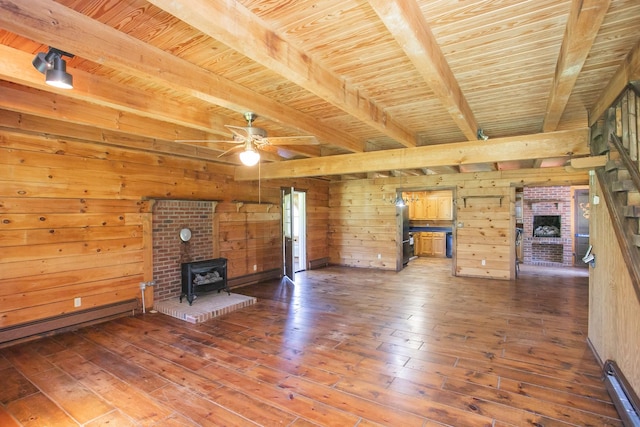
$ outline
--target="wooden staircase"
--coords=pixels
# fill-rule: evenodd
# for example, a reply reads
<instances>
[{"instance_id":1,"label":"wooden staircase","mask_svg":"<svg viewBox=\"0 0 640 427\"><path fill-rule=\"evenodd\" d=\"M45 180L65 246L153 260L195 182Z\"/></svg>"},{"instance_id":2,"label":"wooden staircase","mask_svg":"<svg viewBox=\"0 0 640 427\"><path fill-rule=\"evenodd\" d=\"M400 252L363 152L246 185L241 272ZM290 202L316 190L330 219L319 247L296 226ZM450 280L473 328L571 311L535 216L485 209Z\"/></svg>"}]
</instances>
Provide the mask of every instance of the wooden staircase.
<instances>
[{"instance_id":1,"label":"wooden staircase","mask_svg":"<svg viewBox=\"0 0 640 427\"><path fill-rule=\"evenodd\" d=\"M596 169L596 173L603 186L603 193L620 247L634 285L636 295L640 301L640 165L638 154L640 150L640 91L634 84L630 84L591 129L591 151L593 155L608 154L609 159L604 167Z\"/></svg>"}]
</instances>

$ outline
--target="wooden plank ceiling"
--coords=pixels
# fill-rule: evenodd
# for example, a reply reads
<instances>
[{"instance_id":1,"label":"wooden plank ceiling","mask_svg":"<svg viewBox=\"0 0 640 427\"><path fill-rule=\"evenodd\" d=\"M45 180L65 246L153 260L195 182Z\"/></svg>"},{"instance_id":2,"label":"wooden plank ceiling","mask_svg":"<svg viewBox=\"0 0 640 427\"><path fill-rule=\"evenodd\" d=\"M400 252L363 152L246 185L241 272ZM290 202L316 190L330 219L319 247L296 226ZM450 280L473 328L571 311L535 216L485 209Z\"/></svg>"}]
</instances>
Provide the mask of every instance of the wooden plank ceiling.
<instances>
[{"instance_id":1,"label":"wooden plank ceiling","mask_svg":"<svg viewBox=\"0 0 640 427\"><path fill-rule=\"evenodd\" d=\"M244 0L236 1L108 0L3 0L0 4L0 126L102 142L238 165L237 151L218 157L233 144L186 142L180 140L229 140L232 132L224 125L245 126L244 112L256 112L255 125L265 129L270 137L315 136L318 145L275 147L262 151L262 178L286 176L321 176L335 178L464 172L564 165L572 156L584 155L590 114L600 113L628 80L637 79L640 32L640 3L635 0L325 0L318 1ZM43 76L31 65L34 55L51 46L76 55L65 60L75 82L72 91L45 86ZM255 175L239 165L237 179L249 179ZM477 138L479 128L490 140Z\"/></svg>"}]
</instances>

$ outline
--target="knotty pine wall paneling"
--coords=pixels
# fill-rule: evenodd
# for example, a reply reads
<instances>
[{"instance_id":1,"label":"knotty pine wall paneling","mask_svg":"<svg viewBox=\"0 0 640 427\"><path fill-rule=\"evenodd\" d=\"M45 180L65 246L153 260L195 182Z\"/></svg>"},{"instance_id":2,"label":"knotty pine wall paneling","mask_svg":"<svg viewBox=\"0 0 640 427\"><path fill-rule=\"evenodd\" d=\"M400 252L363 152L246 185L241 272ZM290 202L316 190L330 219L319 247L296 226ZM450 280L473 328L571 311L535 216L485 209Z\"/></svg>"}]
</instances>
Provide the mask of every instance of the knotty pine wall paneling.
<instances>
[{"instance_id":1,"label":"knotty pine wall paneling","mask_svg":"<svg viewBox=\"0 0 640 427\"><path fill-rule=\"evenodd\" d=\"M328 242L329 228L329 183L325 180L309 180L305 181L297 181L294 186L306 192L307 246L307 264L314 261L329 258L329 246Z\"/></svg>"},{"instance_id":2,"label":"knotty pine wall paneling","mask_svg":"<svg viewBox=\"0 0 640 427\"><path fill-rule=\"evenodd\" d=\"M353 180L330 185L329 200L329 234L330 258L332 263L348 266L392 270L396 270L397 250L396 228L397 222L395 204L383 199L383 193L375 180ZM393 190L393 197L397 193Z\"/></svg>"},{"instance_id":3,"label":"knotty pine wall paneling","mask_svg":"<svg viewBox=\"0 0 640 427\"><path fill-rule=\"evenodd\" d=\"M513 230L515 230L515 188L504 182L502 186L494 186L487 188L476 188L460 187L457 192L456 209L457 238L456 263L456 274L461 276L488 277L502 279L509 279L514 276L515 262L515 237Z\"/></svg>"},{"instance_id":4,"label":"knotty pine wall paneling","mask_svg":"<svg viewBox=\"0 0 640 427\"><path fill-rule=\"evenodd\" d=\"M309 259L328 257L328 247L319 243L327 240L328 185L318 180L299 180L294 183L278 182L233 182L232 168L194 158L157 154L138 149L128 149L74 138L40 136L23 132L2 130L0 138L0 329L140 297L140 281L153 281L152 201L157 199L219 201L214 222L227 241L221 242L219 256L230 257L230 276L250 273L274 266L281 247L278 237L280 230L280 185L295 185L308 189L308 225ZM144 297L148 308L153 304L153 290L148 287ZM81 307L74 307L74 298L81 298ZM257 203L273 204L269 211ZM239 210L237 200L248 201Z\"/></svg>"},{"instance_id":5,"label":"knotty pine wall paneling","mask_svg":"<svg viewBox=\"0 0 640 427\"><path fill-rule=\"evenodd\" d=\"M590 239L595 257L595 268L589 267L589 315L588 338L601 362L611 359L617 363L634 390L640 390L640 359L637 352L640 347L640 305L615 235L604 197L600 196L600 204L590 204ZM590 187L590 196L602 194L601 186L595 175L594 180Z\"/></svg>"},{"instance_id":6,"label":"knotty pine wall paneling","mask_svg":"<svg viewBox=\"0 0 640 427\"><path fill-rule=\"evenodd\" d=\"M149 202L128 200L26 198L8 197L4 193L0 202L1 229L0 250L0 277L0 328L83 310L138 297L140 293L139 282L145 280L145 249L143 243L143 232L149 213ZM80 306L75 307L74 298L80 298Z\"/></svg>"},{"instance_id":7,"label":"knotty pine wall paneling","mask_svg":"<svg viewBox=\"0 0 640 427\"><path fill-rule=\"evenodd\" d=\"M243 276L274 269L282 268L281 211L279 203L239 203L225 203L218 206L216 212L219 219L220 256L228 259L228 277L234 277Z\"/></svg>"}]
</instances>

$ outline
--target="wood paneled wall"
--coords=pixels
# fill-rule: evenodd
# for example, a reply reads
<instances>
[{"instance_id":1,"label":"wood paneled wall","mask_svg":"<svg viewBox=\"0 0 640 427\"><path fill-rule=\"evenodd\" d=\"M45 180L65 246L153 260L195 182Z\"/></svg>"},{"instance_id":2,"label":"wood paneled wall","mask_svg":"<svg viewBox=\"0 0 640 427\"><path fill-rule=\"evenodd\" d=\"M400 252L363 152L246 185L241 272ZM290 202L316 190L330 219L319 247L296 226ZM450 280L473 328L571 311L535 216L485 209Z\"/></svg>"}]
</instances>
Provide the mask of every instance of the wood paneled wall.
<instances>
[{"instance_id":1,"label":"wood paneled wall","mask_svg":"<svg viewBox=\"0 0 640 427\"><path fill-rule=\"evenodd\" d=\"M590 301L589 306L589 323L588 334L590 342L602 362L608 359L615 360L634 390L640 390L640 359L637 354L640 347L640 305L615 235L604 197L600 197L600 204L590 204L590 239L595 257L595 268L590 267L589 286ZM595 176L589 192L591 196L602 194L602 187Z\"/></svg>"},{"instance_id":2,"label":"wood paneled wall","mask_svg":"<svg viewBox=\"0 0 640 427\"><path fill-rule=\"evenodd\" d=\"M384 180L357 180L335 183L330 186L329 201L330 208L329 219L330 237L329 242L331 263L355 267L376 268L390 270L395 270L398 255L397 246L397 224L396 207L393 201L396 195L396 189L385 191Z\"/></svg>"},{"instance_id":3,"label":"wood paneled wall","mask_svg":"<svg viewBox=\"0 0 640 427\"><path fill-rule=\"evenodd\" d=\"M501 279L511 279L515 274L515 188L507 181L488 188L477 188L468 181L456 191L456 223L455 272L459 276L487 277Z\"/></svg>"},{"instance_id":4,"label":"wood paneled wall","mask_svg":"<svg viewBox=\"0 0 640 427\"><path fill-rule=\"evenodd\" d=\"M281 233L281 208L279 203L272 204L222 203L217 206L215 213L219 226L219 245L220 257L227 258L228 262L228 277L232 278L275 269L282 268Z\"/></svg>"},{"instance_id":5,"label":"wood paneled wall","mask_svg":"<svg viewBox=\"0 0 640 427\"><path fill-rule=\"evenodd\" d=\"M0 328L135 298L140 294L139 283L145 278L145 263L144 230L150 226L150 216L147 203L128 200L20 198L10 198L3 195L0 205L1 222L0 257L2 264L0 273ZM80 306L75 307L74 298L80 298Z\"/></svg>"},{"instance_id":6,"label":"wood paneled wall","mask_svg":"<svg viewBox=\"0 0 640 427\"><path fill-rule=\"evenodd\" d=\"M21 132L0 131L0 329L140 297L140 282L153 280L150 199L217 200L218 231L221 236L220 255L230 258L229 278L273 268L280 250L280 186L291 185L307 190L308 218L308 259L327 257L328 183L320 180L307 180L262 182L259 189L256 182L235 183L231 177L232 169L197 159L159 155L139 150L132 150L75 139L45 137ZM147 288L145 301L149 307L153 300L153 289ZM82 298L80 307L74 307L74 298Z\"/></svg>"},{"instance_id":7,"label":"wood paneled wall","mask_svg":"<svg viewBox=\"0 0 640 427\"><path fill-rule=\"evenodd\" d=\"M331 263L349 266L396 270L397 266L399 230L394 205L388 201L399 190L410 191L414 189L451 189L454 193L455 207L454 230L454 270L456 275L506 279L515 278L515 188L527 185L577 185L588 183L588 171L562 168L547 168L526 170L368 179L337 182L332 183L330 189L330 227L329 236Z\"/></svg>"}]
</instances>

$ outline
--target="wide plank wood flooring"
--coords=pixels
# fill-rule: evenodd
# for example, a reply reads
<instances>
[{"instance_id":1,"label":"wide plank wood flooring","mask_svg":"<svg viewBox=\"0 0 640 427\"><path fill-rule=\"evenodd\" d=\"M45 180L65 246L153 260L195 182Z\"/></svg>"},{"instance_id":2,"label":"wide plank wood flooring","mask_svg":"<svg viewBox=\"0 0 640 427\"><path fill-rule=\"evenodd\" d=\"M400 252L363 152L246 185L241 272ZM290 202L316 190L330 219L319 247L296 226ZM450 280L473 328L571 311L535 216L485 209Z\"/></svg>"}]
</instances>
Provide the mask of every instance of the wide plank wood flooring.
<instances>
[{"instance_id":1,"label":"wide plank wood flooring","mask_svg":"<svg viewBox=\"0 0 640 427\"><path fill-rule=\"evenodd\" d=\"M587 344L588 278L581 270L554 270L523 266L518 281L498 281L452 277L449 259L419 258L400 273L333 267L298 274L295 285L283 280L259 284L234 290L258 298L257 304L196 326L158 313L129 317L0 350L0 426L319 426L572 426L618 426L622 425L602 382L600 368Z\"/></svg>"}]
</instances>

